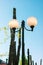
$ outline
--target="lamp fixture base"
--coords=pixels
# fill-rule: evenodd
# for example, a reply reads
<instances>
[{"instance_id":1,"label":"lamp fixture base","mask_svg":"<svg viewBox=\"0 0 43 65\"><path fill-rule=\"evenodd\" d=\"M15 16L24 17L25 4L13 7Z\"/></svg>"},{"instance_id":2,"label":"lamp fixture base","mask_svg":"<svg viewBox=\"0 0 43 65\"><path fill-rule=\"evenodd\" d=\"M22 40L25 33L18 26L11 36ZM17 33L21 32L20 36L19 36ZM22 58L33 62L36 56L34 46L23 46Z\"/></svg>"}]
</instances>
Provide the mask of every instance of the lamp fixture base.
<instances>
[{"instance_id":1,"label":"lamp fixture base","mask_svg":"<svg viewBox=\"0 0 43 65\"><path fill-rule=\"evenodd\" d=\"M31 31L33 31L34 27L33 25L31 26L29 27L31 27Z\"/></svg>"}]
</instances>

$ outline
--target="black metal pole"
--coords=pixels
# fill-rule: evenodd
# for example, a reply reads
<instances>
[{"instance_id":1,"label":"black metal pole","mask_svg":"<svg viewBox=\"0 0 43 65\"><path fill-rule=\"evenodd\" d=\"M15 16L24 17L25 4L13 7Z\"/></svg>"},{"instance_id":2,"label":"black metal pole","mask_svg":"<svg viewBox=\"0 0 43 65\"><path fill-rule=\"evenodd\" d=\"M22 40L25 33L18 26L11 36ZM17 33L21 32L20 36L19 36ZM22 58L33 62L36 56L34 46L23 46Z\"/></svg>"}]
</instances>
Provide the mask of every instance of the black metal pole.
<instances>
[{"instance_id":1,"label":"black metal pole","mask_svg":"<svg viewBox=\"0 0 43 65\"><path fill-rule=\"evenodd\" d=\"M29 65L29 49L27 50L28 58L28 65Z\"/></svg>"},{"instance_id":2,"label":"black metal pole","mask_svg":"<svg viewBox=\"0 0 43 65\"><path fill-rule=\"evenodd\" d=\"M23 19L22 23L21 28L22 26L22 65L25 65L25 52L24 45L25 47L24 42L24 31L25 23Z\"/></svg>"}]
</instances>

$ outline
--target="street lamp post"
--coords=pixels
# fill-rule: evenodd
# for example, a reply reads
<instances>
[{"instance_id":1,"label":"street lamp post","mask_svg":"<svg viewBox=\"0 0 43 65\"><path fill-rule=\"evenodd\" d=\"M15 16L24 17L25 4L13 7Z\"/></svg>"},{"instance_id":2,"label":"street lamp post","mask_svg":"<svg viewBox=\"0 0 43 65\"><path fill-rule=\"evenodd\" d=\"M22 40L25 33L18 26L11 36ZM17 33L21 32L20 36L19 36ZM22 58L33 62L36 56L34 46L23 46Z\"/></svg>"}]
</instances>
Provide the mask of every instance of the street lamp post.
<instances>
[{"instance_id":1,"label":"street lamp post","mask_svg":"<svg viewBox=\"0 0 43 65\"><path fill-rule=\"evenodd\" d=\"M23 19L21 26L22 28L22 65L25 65L25 50L24 45L25 47L24 42L24 31L25 23Z\"/></svg>"},{"instance_id":2,"label":"street lamp post","mask_svg":"<svg viewBox=\"0 0 43 65\"><path fill-rule=\"evenodd\" d=\"M36 26L37 25L37 19L35 17L31 17L27 19L27 22L29 26L31 27L31 30L29 30L25 27L25 21L23 19L21 24L21 30L23 31L21 33L22 34L22 65L25 65L25 48L24 48L24 29L26 29L27 31L33 31L34 26ZM10 21L9 25L11 29L14 29L12 31L14 31L14 35L12 35L13 36L12 42L14 40L14 35L15 35L15 29L18 28L18 21L16 20L16 17L14 15L13 18L15 17L15 19L13 19L12 21ZM20 50L18 52L20 52ZM30 65L28 64L28 65ZM19 39L20 40L20 39ZM19 54L18 54L19 55ZM17 57L17 56L16 56ZM19 57L19 56L18 56ZM29 57L28 58L29 58ZM29 60L29 59L28 59ZM15 64L16 65L16 64Z\"/></svg>"},{"instance_id":3,"label":"street lamp post","mask_svg":"<svg viewBox=\"0 0 43 65\"><path fill-rule=\"evenodd\" d=\"M24 42L24 29L26 29L28 31L33 31L34 26L37 24L36 19L34 18L30 18L27 20L29 25L30 25L31 29L32 30L28 30L25 26L25 21L23 19L21 27L22 29L22 65L25 65L25 49L24 45L25 47ZM29 65L29 55L28 57L28 65ZM28 50L28 55L29 53L29 48ZM32 21L33 19L33 23ZM32 19L32 20L31 21L31 19Z\"/></svg>"}]
</instances>

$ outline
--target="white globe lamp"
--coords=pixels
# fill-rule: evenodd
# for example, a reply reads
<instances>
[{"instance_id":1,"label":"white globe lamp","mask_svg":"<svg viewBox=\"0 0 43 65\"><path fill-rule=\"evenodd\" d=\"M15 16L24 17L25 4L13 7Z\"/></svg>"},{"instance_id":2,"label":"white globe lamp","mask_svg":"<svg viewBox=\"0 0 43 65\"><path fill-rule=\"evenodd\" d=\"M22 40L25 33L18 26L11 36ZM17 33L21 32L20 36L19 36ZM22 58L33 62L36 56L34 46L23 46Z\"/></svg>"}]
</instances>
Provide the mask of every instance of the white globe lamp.
<instances>
[{"instance_id":1,"label":"white globe lamp","mask_svg":"<svg viewBox=\"0 0 43 65\"><path fill-rule=\"evenodd\" d=\"M12 19L9 23L9 27L12 28L18 28L19 26L18 21L16 19Z\"/></svg>"}]
</instances>

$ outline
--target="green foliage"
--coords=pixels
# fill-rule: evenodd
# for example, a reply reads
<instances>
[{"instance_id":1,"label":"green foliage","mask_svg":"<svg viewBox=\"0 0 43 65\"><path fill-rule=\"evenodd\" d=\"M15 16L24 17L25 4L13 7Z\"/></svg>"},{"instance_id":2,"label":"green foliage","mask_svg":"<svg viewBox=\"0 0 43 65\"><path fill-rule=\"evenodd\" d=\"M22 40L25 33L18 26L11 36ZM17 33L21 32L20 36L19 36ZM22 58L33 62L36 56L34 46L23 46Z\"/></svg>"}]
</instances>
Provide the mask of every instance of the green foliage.
<instances>
[{"instance_id":1,"label":"green foliage","mask_svg":"<svg viewBox=\"0 0 43 65\"><path fill-rule=\"evenodd\" d=\"M4 30L7 30L6 26L5 28L4 26Z\"/></svg>"},{"instance_id":2,"label":"green foliage","mask_svg":"<svg viewBox=\"0 0 43 65\"><path fill-rule=\"evenodd\" d=\"M28 62L26 58L25 59L25 65L27 65ZM22 65L22 58L19 63L21 65Z\"/></svg>"},{"instance_id":3,"label":"green foliage","mask_svg":"<svg viewBox=\"0 0 43 65\"><path fill-rule=\"evenodd\" d=\"M9 31L7 30L9 30L8 27L5 26L0 28L0 33L2 30L3 33L1 34L5 33L4 34L3 42L0 42L0 44L5 43L6 43L6 41L10 38L8 34Z\"/></svg>"}]
</instances>

